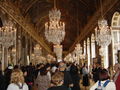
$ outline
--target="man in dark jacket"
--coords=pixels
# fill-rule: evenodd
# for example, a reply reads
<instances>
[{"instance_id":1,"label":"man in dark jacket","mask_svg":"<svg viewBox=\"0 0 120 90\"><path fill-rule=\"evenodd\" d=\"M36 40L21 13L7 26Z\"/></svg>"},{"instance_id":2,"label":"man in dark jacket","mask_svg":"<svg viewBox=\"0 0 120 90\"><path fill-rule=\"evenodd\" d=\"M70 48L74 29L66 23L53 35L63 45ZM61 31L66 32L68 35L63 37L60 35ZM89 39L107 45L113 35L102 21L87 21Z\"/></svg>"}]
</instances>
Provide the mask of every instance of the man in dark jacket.
<instances>
[{"instance_id":1,"label":"man in dark jacket","mask_svg":"<svg viewBox=\"0 0 120 90\"><path fill-rule=\"evenodd\" d=\"M6 90L6 84L4 75L2 73L1 67L2 67L0 62L0 90Z\"/></svg>"},{"instance_id":2,"label":"man in dark jacket","mask_svg":"<svg viewBox=\"0 0 120 90\"><path fill-rule=\"evenodd\" d=\"M100 64L98 63L96 63L96 68L92 70L93 76L94 83L95 81L96 83L99 79L99 74L102 69Z\"/></svg>"},{"instance_id":3,"label":"man in dark jacket","mask_svg":"<svg viewBox=\"0 0 120 90\"><path fill-rule=\"evenodd\" d=\"M66 64L64 62L60 62L59 65L59 70L64 73L64 84L63 85L67 86L69 89L69 87L73 87L73 84L71 76L69 72L67 71L66 70Z\"/></svg>"}]
</instances>

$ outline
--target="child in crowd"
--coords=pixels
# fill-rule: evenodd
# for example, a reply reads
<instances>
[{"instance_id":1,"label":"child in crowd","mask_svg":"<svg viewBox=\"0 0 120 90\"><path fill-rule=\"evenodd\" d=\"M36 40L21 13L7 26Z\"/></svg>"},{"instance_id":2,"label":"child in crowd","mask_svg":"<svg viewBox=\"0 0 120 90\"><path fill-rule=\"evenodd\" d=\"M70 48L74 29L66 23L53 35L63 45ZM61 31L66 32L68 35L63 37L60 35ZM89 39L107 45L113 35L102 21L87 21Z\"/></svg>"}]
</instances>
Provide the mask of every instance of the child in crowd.
<instances>
[{"instance_id":1,"label":"child in crowd","mask_svg":"<svg viewBox=\"0 0 120 90\"><path fill-rule=\"evenodd\" d=\"M47 89L50 90L67 90L69 89L65 86L63 86L64 76L65 75L61 72L56 72L52 77L52 84L50 88Z\"/></svg>"}]
</instances>

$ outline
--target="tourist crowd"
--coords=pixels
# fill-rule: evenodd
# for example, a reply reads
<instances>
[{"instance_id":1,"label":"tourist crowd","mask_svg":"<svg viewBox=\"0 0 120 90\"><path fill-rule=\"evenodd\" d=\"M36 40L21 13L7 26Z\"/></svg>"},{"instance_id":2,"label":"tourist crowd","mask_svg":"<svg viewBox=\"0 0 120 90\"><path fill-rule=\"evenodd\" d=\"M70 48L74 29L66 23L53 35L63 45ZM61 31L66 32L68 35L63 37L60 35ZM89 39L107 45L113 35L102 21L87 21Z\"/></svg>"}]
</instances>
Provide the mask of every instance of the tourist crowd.
<instances>
[{"instance_id":1,"label":"tourist crowd","mask_svg":"<svg viewBox=\"0 0 120 90\"><path fill-rule=\"evenodd\" d=\"M100 63L94 63L93 67L88 70L88 68L86 64L85 64L82 66L77 65L74 61L74 63L67 63L63 61L57 63L55 62L51 64L50 63L44 64L39 64L35 66L30 63L30 65L26 66L17 66L17 65L13 67L14 66L9 65L4 71L0 70L0 90L83 90L80 88L80 83L84 86L84 90L87 90L87 87L90 86L90 90L120 90L120 65L119 63L115 64L114 69L114 75L112 72L112 77L109 69L105 69L102 67L101 67ZM91 87L90 84L90 80L94 80L94 83ZM82 82L79 81L81 80Z\"/></svg>"}]
</instances>

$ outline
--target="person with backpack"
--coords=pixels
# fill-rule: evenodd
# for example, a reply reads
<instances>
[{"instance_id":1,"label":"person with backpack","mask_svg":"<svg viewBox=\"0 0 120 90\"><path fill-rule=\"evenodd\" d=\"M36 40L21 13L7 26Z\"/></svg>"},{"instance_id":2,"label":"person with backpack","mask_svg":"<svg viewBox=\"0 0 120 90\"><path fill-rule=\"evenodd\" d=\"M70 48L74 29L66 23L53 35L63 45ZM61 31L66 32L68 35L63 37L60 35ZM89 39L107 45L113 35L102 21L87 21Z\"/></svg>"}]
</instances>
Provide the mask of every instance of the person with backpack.
<instances>
[{"instance_id":1,"label":"person with backpack","mask_svg":"<svg viewBox=\"0 0 120 90\"><path fill-rule=\"evenodd\" d=\"M110 78L108 74L108 71L106 69L102 69L99 74L100 80L99 80L89 89L92 90L116 90L116 87L114 82L110 80Z\"/></svg>"}]
</instances>

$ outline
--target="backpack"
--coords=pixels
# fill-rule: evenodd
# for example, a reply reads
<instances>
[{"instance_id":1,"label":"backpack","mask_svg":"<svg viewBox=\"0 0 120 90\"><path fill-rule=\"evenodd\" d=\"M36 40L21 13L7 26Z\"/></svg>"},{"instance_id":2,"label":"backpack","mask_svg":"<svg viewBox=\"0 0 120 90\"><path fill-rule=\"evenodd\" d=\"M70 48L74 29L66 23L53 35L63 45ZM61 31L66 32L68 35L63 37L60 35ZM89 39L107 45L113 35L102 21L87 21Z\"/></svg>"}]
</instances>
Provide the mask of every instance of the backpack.
<instances>
[{"instance_id":1,"label":"backpack","mask_svg":"<svg viewBox=\"0 0 120 90\"><path fill-rule=\"evenodd\" d=\"M101 85L101 81L98 82L98 87L94 90L103 90L103 88L105 88L110 81L111 80L107 80L103 85L102 87Z\"/></svg>"}]
</instances>

